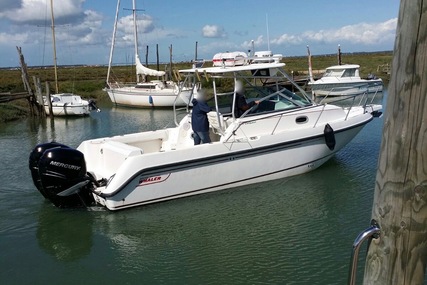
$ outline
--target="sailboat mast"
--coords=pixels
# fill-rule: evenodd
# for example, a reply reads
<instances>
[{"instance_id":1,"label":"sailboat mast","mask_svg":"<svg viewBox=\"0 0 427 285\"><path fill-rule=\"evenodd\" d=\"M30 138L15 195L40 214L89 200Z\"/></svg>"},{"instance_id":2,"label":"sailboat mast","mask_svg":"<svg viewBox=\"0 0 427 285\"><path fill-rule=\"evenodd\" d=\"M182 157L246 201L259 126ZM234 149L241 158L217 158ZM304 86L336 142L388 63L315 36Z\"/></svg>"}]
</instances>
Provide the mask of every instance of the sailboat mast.
<instances>
[{"instance_id":1,"label":"sailboat mast","mask_svg":"<svg viewBox=\"0 0 427 285\"><path fill-rule=\"evenodd\" d=\"M134 42L135 54L135 58L138 54L138 45L137 30L136 13L136 0L133 0L133 6L132 10L133 16L134 34ZM139 82L139 78L137 70L136 73L137 82Z\"/></svg>"},{"instance_id":2,"label":"sailboat mast","mask_svg":"<svg viewBox=\"0 0 427 285\"><path fill-rule=\"evenodd\" d=\"M54 13L53 4L53 0L50 0L51 8L51 27L52 31L53 47L53 57L54 65L55 83L55 89L56 93L59 93L58 83L57 66L56 46L55 30Z\"/></svg>"},{"instance_id":3,"label":"sailboat mast","mask_svg":"<svg viewBox=\"0 0 427 285\"><path fill-rule=\"evenodd\" d=\"M115 19L113 31L111 47L110 52L109 62L108 67L107 76L107 80L106 82L108 86L109 84L110 73L111 71L112 61L114 49L116 35L118 16L120 4L120 0L118 0L117 5Z\"/></svg>"}]
</instances>

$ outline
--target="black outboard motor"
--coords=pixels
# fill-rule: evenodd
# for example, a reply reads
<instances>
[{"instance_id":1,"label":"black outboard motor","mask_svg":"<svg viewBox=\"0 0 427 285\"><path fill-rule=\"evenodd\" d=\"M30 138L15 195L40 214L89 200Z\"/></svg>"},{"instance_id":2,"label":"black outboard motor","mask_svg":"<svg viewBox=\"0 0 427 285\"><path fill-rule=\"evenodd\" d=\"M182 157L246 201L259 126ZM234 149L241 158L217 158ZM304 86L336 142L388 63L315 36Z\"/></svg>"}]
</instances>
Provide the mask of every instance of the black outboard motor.
<instances>
[{"instance_id":1,"label":"black outboard motor","mask_svg":"<svg viewBox=\"0 0 427 285\"><path fill-rule=\"evenodd\" d=\"M45 198L48 198L47 194L44 191L41 185L39 173L39 169L38 164L40 160L41 157L47 149L56 148L69 148L68 146L52 141L52 142L40 144L36 146L30 154L29 161L29 166L34 184L36 187L41 193Z\"/></svg>"},{"instance_id":2,"label":"black outboard motor","mask_svg":"<svg viewBox=\"0 0 427 285\"><path fill-rule=\"evenodd\" d=\"M79 151L57 143L49 143L37 146L30 155L30 170L31 168L34 183L41 193L57 207L86 207L91 205L94 201L92 194L92 189L94 186L93 179L87 175L85 162L83 153ZM40 157L39 154L44 147L46 149ZM39 155L38 163L36 160Z\"/></svg>"},{"instance_id":3,"label":"black outboard motor","mask_svg":"<svg viewBox=\"0 0 427 285\"><path fill-rule=\"evenodd\" d=\"M95 101L93 100L89 100L89 108L90 112L92 110L96 110L97 112L101 112L101 111L97 106Z\"/></svg>"}]
</instances>

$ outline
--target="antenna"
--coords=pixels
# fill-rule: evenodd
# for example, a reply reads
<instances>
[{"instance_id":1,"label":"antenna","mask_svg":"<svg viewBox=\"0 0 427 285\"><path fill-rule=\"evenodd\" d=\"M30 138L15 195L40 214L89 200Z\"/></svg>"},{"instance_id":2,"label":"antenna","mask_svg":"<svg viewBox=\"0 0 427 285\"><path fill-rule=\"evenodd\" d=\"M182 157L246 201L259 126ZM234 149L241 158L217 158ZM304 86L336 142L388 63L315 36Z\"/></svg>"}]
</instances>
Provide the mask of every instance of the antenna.
<instances>
[{"instance_id":1,"label":"antenna","mask_svg":"<svg viewBox=\"0 0 427 285\"><path fill-rule=\"evenodd\" d=\"M269 31L269 27L268 18L268 14L266 14L266 20L267 36L267 45L269 52L270 50L270 46Z\"/></svg>"}]
</instances>

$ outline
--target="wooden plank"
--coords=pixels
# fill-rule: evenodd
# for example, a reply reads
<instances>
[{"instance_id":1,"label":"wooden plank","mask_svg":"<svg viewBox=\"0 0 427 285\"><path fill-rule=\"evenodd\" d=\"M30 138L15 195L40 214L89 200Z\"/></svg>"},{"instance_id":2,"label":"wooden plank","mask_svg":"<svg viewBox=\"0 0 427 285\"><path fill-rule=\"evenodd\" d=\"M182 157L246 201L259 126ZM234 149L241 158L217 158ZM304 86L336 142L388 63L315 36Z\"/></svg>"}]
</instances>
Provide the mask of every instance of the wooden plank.
<instances>
[{"instance_id":1,"label":"wooden plank","mask_svg":"<svg viewBox=\"0 0 427 285\"><path fill-rule=\"evenodd\" d=\"M23 92L19 93L0 93L0 103L5 103L21 99L27 99L31 96L26 92Z\"/></svg>"},{"instance_id":2,"label":"wooden plank","mask_svg":"<svg viewBox=\"0 0 427 285\"><path fill-rule=\"evenodd\" d=\"M376 180L372 218L378 221L381 229L381 235L379 239L372 242L367 257L364 279L364 284L423 284L427 261L427 78L427 1L419 0L402 0L400 8L393 61L391 79L388 89L389 93L385 118L382 142Z\"/></svg>"}]
</instances>

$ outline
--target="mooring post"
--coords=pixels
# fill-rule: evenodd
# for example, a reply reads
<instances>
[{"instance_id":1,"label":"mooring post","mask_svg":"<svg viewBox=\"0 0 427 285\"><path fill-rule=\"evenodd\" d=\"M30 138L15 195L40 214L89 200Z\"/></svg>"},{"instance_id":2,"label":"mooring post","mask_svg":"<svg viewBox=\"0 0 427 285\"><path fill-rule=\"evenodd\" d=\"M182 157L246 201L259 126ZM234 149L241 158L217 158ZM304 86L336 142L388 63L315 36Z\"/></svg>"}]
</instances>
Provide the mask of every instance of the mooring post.
<instances>
[{"instance_id":1,"label":"mooring post","mask_svg":"<svg viewBox=\"0 0 427 285\"><path fill-rule=\"evenodd\" d=\"M168 74L169 78L169 80L173 80L172 76L172 72L173 62L172 64L173 58L173 48L172 43L169 48L170 57L169 70Z\"/></svg>"},{"instance_id":2,"label":"mooring post","mask_svg":"<svg viewBox=\"0 0 427 285\"><path fill-rule=\"evenodd\" d=\"M40 79L33 76L33 81L34 83L36 96L38 104L38 108L39 114L45 116L44 104L43 100L42 89L40 81Z\"/></svg>"},{"instance_id":3,"label":"mooring post","mask_svg":"<svg viewBox=\"0 0 427 285\"><path fill-rule=\"evenodd\" d=\"M53 120L54 118L52 106L52 103L50 93L49 83L46 80L45 84L46 88L45 87L46 91L46 100L48 105L49 113L49 117Z\"/></svg>"},{"instance_id":4,"label":"mooring post","mask_svg":"<svg viewBox=\"0 0 427 285\"><path fill-rule=\"evenodd\" d=\"M148 67L148 60L149 50L149 46L147 45L146 47L145 60L146 67Z\"/></svg>"},{"instance_id":5,"label":"mooring post","mask_svg":"<svg viewBox=\"0 0 427 285\"><path fill-rule=\"evenodd\" d=\"M372 217L377 221L381 228L381 234L379 239L373 241L369 249L365 267L364 284L403 285L424 284L427 260L427 79L427 1L421 0L401 0L392 67L391 78L388 89L388 98L377 173L376 178Z\"/></svg>"},{"instance_id":6,"label":"mooring post","mask_svg":"<svg viewBox=\"0 0 427 285\"><path fill-rule=\"evenodd\" d=\"M35 115L36 114L35 109L37 110L37 104L35 96L29 82L29 78L27 68L27 66L25 62L24 56L23 56L21 47L16 47L19 56L21 71L21 75L25 89L28 93L29 94L28 101L29 106L31 114L31 115Z\"/></svg>"}]
</instances>

